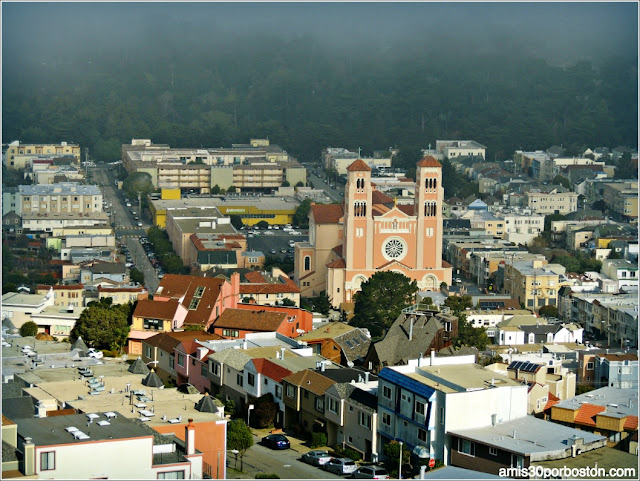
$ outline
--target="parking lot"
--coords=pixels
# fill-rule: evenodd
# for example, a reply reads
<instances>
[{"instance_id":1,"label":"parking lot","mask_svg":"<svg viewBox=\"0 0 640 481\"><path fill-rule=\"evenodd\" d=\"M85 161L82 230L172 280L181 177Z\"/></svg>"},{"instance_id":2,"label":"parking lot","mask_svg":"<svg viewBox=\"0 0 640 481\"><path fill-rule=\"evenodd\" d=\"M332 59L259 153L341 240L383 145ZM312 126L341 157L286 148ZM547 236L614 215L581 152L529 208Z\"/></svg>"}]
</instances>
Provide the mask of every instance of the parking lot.
<instances>
[{"instance_id":1,"label":"parking lot","mask_svg":"<svg viewBox=\"0 0 640 481\"><path fill-rule=\"evenodd\" d=\"M308 230L296 229L301 235L293 235L280 229L278 230L257 230L254 228L249 228L241 232L247 233L248 250L253 251L261 251L266 255L276 255L280 257L286 257L293 258L293 247L289 245L289 241L300 242L304 242L308 241ZM249 234L254 231L256 234Z\"/></svg>"}]
</instances>

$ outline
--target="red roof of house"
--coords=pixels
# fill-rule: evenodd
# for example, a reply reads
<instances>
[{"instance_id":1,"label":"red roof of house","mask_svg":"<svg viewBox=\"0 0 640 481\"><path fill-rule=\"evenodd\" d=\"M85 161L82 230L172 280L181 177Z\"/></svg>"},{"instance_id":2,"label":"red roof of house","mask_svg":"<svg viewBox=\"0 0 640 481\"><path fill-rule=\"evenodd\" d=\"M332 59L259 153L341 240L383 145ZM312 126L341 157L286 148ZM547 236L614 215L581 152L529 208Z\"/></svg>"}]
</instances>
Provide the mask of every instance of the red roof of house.
<instances>
[{"instance_id":1,"label":"red roof of house","mask_svg":"<svg viewBox=\"0 0 640 481\"><path fill-rule=\"evenodd\" d=\"M315 204L311 206L311 210L315 223L320 224L334 224L338 223L340 219L343 215L343 209L342 205L338 204Z\"/></svg>"},{"instance_id":2,"label":"red roof of house","mask_svg":"<svg viewBox=\"0 0 640 481\"><path fill-rule=\"evenodd\" d=\"M53 288L54 292L56 290L81 290L84 288L83 284L77 284L73 285L38 285L35 290L47 290L47 291L51 288Z\"/></svg>"},{"instance_id":3,"label":"red roof of house","mask_svg":"<svg viewBox=\"0 0 640 481\"><path fill-rule=\"evenodd\" d=\"M262 273L258 271L252 271L244 274L245 279L250 282L253 283L262 283L267 282Z\"/></svg>"},{"instance_id":4,"label":"red roof of house","mask_svg":"<svg viewBox=\"0 0 640 481\"><path fill-rule=\"evenodd\" d=\"M624 424L623 428L627 430L632 430L637 431L638 429L638 416L636 416L630 415L629 417L628 415Z\"/></svg>"},{"instance_id":5,"label":"red roof of house","mask_svg":"<svg viewBox=\"0 0 640 481\"><path fill-rule=\"evenodd\" d=\"M108 287L98 286L98 292L142 292L146 290L143 286L133 287L118 287L114 288Z\"/></svg>"},{"instance_id":6,"label":"red roof of house","mask_svg":"<svg viewBox=\"0 0 640 481\"><path fill-rule=\"evenodd\" d=\"M342 256L343 252L343 244L336 246L332 249L337 255Z\"/></svg>"},{"instance_id":7,"label":"red roof of house","mask_svg":"<svg viewBox=\"0 0 640 481\"><path fill-rule=\"evenodd\" d=\"M292 374L292 371L285 368L274 363L267 359L260 358L258 359L253 359L253 363L255 367L257 372L281 384L283 378Z\"/></svg>"},{"instance_id":8,"label":"red roof of house","mask_svg":"<svg viewBox=\"0 0 640 481\"><path fill-rule=\"evenodd\" d=\"M145 300L139 300L133 313L133 317L152 318L166 320L173 320L179 304L178 300L160 301L144 299Z\"/></svg>"},{"instance_id":9,"label":"red roof of house","mask_svg":"<svg viewBox=\"0 0 640 481\"><path fill-rule=\"evenodd\" d=\"M165 274L155 294L156 297L168 297L174 299L179 299L184 298L181 304L189 310L185 319L185 324L198 325L206 325L211 318L213 310L220 294L221 288L225 281L224 279L217 278L190 276L169 274ZM198 288L203 288L199 302L195 309L188 309Z\"/></svg>"},{"instance_id":10,"label":"red roof of house","mask_svg":"<svg viewBox=\"0 0 640 481\"><path fill-rule=\"evenodd\" d=\"M432 156L426 156L417 163L418 168L419 167L442 167L442 166L439 161L438 161Z\"/></svg>"},{"instance_id":11,"label":"red roof of house","mask_svg":"<svg viewBox=\"0 0 640 481\"><path fill-rule=\"evenodd\" d=\"M549 409L560 401L560 399L556 396L549 392L548 397L548 401L543 410L545 411Z\"/></svg>"},{"instance_id":12,"label":"red roof of house","mask_svg":"<svg viewBox=\"0 0 640 481\"><path fill-rule=\"evenodd\" d=\"M597 357L604 358L610 361L619 362L627 360L632 361L637 361L639 357L635 354L626 353L628 354L596 354Z\"/></svg>"},{"instance_id":13,"label":"red roof of house","mask_svg":"<svg viewBox=\"0 0 640 481\"><path fill-rule=\"evenodd\" d=\"M275 312L263 310L253 310L228 308L217 318L213 325L214 328L224 328L251 331L269 332L277 330L280 326L288 317L286 312Z\"/></svg>"},{"instance_id":14,"label":"red roof of house","mask_svg":"<svg viewBox=\"0 0 640 481\"><path fill-rule=\"evenodd\" d=\"M397 208L404 213L412 217L415 213L415 205L413 204L403 204L401 205L397 205Z\"/></svg>"},{"instance_id":15,"label":"red roof of house","mask_svg":"<svg viewBox=\"0 0 640 481\"><path fill-rule=\"evenodd\" d=\"M358 159L348 166L346 170L349 171L364 171L369 172L373 170L361 159Z\"/></svg>"},{"instance_id":16,"label":"red roof of house","mask_svg":"<svg viewBox=\"0 0 640 481\"><path fill-rule=\"evenodd\" d=\"M240 284L240 294L251 294L274 293L298 293L301 291L298 287L291 279L284 276L280 276L280 282L274 283L270 283L266 281L259 283L244 283Z\"/></svg>"},{"instance_id":17,"label":"red roof of house","mask_svg":"<svg viewBox=\"0 0 640 481\"><path fill-rule=\"evenodd\" d=\"M592 426L596 426L595 416L600 413L606 410L606 406L595 405L587 403L583 403L578 410L575 420L575 424L582 424Z\"/></svg>"}]
</instances>

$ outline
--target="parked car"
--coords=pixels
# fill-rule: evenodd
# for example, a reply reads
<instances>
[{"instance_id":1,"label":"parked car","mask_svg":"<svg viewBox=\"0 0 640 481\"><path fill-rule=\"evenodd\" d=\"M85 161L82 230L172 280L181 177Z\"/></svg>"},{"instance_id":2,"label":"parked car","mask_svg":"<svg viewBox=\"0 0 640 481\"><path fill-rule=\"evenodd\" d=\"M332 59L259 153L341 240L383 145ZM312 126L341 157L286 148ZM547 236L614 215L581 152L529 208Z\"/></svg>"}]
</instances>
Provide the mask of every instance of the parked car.
<instances>
[{"instance_id":1,"label":"parked car","mask_svg":"<svg viewBox=\"0 0 640 481\"><path fill-rule=\"evenodd\" d=\"M302 455L301 460L306 463L316 466L321 466L329 462L332 458L327 451L319 450L313 450Z\"/></svg>"},{"instance_id":2,"label":"parked car","mask_svg":"<svg viewBox=\"0 0 640 481\"><path fill-rule=\"evenodd\" d=\"M353 472L352 477L362 479L391 479L386 469L380 466L372 465L370 466L364 466L360 468Z\"/></svg>"},{"instance_id":3,"label":"parked car","mask_svg":"<svg viewBox=\"0 0 640 481\"><path fill-rule=\"evenodd\" d=\"M94 348L89 348L89 349L87 353L87 357L89 357L97 359L101 359L103 358L103 354L102 352L97 350Z\"/></svg>"},{"instance_id":4,"label":"parked car","mask_svg":"<svg viewBox=\"0 0 640 481\"><path fill-rule=\"evenodd\" d=\"M33 349L28 345L26 345L21 348L21 352L25 354L29 352L32 352Z\"/></svg>"},{"instance_id":5,"label":"parked car","mask_svg":"<svg viewBox=\"0 0 640 481\"><path fill-rule=\"evenodd\" d=\"M266 447L273 449L290 449L290 443L288 439L284 435L280 434L272 434L265 436L262 440L262 444Z\"/></svg>"},{"instance_id":6,"label":"parked car","mask_svg":"<svg viewBox=\"0 0 640 481\"><path fill-rule=\"evenodd\" d=\"M333 458L321 467L327 471L332 472L339 475L350 474L357 470L357 466L354 460L347 458Z\"/></svg>"}]
</instances>

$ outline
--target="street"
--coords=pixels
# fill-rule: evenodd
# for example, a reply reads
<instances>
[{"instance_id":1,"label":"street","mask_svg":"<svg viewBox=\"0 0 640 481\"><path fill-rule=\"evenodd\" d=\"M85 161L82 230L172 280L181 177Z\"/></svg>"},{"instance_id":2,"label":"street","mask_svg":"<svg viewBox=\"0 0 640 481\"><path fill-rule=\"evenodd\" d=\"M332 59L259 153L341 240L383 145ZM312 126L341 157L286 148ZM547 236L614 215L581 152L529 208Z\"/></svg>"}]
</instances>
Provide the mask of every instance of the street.
<instances>
[{"instance_id":1,"label":"street","mask_svg":"<svg viewBox=\"0 0 640 481\"><path fill-rule=\"evenodd\" d=\"M108 165L98 164L93 172L96 182L101 183L104 197L111 210L111 215L112 221L115 225L114 230L116 235L116 239L121 239L130 251L134 266L143 273L145 281L145 286L152 295L160 284L155 270L149 261L144 250L139 242L139 238L146 235L146 230L149 226L138 227L135 223L130 213L130 209L124 203L123 198L115 186L115 178Z\"/></svg>"},{"instance_id":2,"label":"street","mask_svg":"<svg viewBox=\"0 0 640 481\"><path fill-rule=\"evenodd\" d=\"M324 191L333 201L340 202L343 200L343 194L344 192L342 188L343 186L336 183L336 179L331 180L338 188L331 188L329 184L325 184L321 176L316 175L314 169L320 165L318 164L306 164L307 170L307 180L314 184L314 188L319 189L323 189Z\"/></svg>"},{"instance_id":3,"label":"street","mask_svg":"<svg viewBox=\"0 0 640 481\"><path fill-rule=\"evenodd\" d=\"M257 473L275 473L284 479L342 479L342 477L302 462L300 459L301 453L291 449L276 451L265 447L259 444L260 438L254 434L254 445L245 453L244 460L244 473L240 473L233 469L235 466L235 458L232 453L228 453L227 462L227 479L243 479L254 478ZM240 459L238 458L237 465L239 471L240 468Z\"/></svg>"}]
</instances>

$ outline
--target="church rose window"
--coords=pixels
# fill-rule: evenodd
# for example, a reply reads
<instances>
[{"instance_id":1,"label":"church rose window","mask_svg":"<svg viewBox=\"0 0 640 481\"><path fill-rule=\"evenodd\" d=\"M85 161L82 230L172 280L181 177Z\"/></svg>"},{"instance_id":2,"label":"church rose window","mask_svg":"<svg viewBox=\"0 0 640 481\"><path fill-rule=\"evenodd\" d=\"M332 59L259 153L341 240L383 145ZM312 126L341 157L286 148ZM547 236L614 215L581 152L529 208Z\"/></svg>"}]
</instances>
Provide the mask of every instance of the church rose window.
<instances>
[{"instance_id":1,"label":"church rose window","mask_svg":"<svg viewBox=\"0 0 640 481\"><path fill-rule=\"evenodd\" d=\"M390 239L385 243L384 248L384 252L389 259L396 259L402 257L405 251L405 247L403 242L398 239Z\"/></svg>"}]
</instances>

